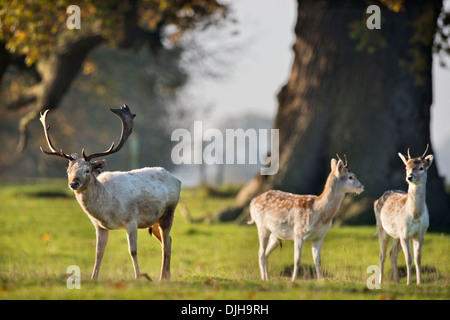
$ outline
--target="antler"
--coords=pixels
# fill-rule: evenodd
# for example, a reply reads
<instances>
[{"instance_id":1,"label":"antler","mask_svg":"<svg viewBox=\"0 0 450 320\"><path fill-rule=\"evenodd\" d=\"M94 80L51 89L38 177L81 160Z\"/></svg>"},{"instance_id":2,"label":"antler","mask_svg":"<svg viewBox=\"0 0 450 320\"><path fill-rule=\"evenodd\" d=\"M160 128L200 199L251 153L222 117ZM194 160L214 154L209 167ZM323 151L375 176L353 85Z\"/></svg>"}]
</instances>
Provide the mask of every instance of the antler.
<instances>
[{"instance_id":1,"label":"antler","mask_svg":"<svg viewBox=\"0 0 450 320\"><path fill-rule=\"evenodd\" d=\"M348 168L348 164L346 155L344 154L345 163L344 167L347 168ZM335 155L339 158L338 159L342 161L342 160L339 156L338 154Z\"/></svg>"},{"instance_id":2,"label":"antler","mask_svg":"<svg viewBox=\"0 0 450 320\"><path fill-rule=\"evenodd\" d=\"M71 161L75 160L74 159L71 155L64 153L62 149L58 152L51 142L49 135L49 130L50 126L46 124L46 117L49 111L49 109L47 109L44 113L44 114L40 113L40 121L43 125L45 134L46 140L51 151L52 152L45 151L41 146L40 149L41 151L46 154L50 155L54 155L65 158Z\"/></svg>"},{"instance_id":3,"label":"antler","mask_svg":"<svg viewBox=\"0 0 450 320\"><path fill-rule=\"evenodd\" d=\"M427 152L429 147L429 145L428 143L425 151L421 157L419 158L423 159Z\"/></svg>"},{"instance_id":4,"label":"antler","mask_svg":"<svg viewBox=\"0 0 450 320\"><path fill-rule=\"evenodd\" d=\"M429 147L429 145L428 143L425 151L422 156L418 157L421 159L423 159L427 152ZM409 147L407 151L408 159L408 160L413 158L410 156L410 149Z\"/></svg>"},{"instance_id":5,"label":"antler","mask_svg":"<svg viewBox=\"0 0 450 320\"><path fill-rule=\"evenodd\" d=\"M132 132L133 120L136 115L132 114L128 106L125 103L122 108L118 109L110 109L110 111L117 115L120 119L122 123L122 131L119 143L114 149L114 141L110 148L104 152L96 153L90 155L86 155L85 150L82 150L82 155L85 161L89 161L95 158L101 157L118 152L123 146L126 142L129 136Z\"/></svg>"}]
</instances>

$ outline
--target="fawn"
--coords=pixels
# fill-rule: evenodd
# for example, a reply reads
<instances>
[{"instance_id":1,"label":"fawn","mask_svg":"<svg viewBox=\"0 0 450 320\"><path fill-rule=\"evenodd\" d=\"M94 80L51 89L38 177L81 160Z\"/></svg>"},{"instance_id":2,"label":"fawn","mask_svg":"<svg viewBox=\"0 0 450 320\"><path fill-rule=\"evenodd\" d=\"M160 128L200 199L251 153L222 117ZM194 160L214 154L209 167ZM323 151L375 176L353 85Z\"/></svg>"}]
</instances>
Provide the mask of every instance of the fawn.
<instances>
[{"instance_id":1,"label":"fawn","mask_svg":"<svg viewBox=\"0 0 450 320\"><path fill-rule=\"evenodd\" d=\"M429 225L429 216L427 207L425 202L426 192L427 171L433 161L433 155L425 156L428 150L429 144L423 155L416 158L411 158L408 147L407 158L399 152L398 154L406 166L406 180L409 186L407 193L399 190L394 190L386 191L379 199L374 202L374 209L376 220L377 231L379 236L380 246L379 265L380 263L380 283L382 282L384 265L389 237L393 237L393 243L389 254L393 271L394 282L399 282L399 277L397 263L398 254L401 248L403 250L407 267L407 285L411 284L411 264L412 260L409 240L412 240L414 252L414 261L416 269L417 284L422 284L421 271L421 252L425 234Z\"/></svg>"},{"instance_id":2,"label":"fawn","mask_svg":"<svg viewBox=\"0 0 450 320\"><path fill-rule=\"evenodd\" d=\"M300 264L302 247L305 241L312 241L312 251L318 280L321 278L320 253L323 240L332 224L332 220L336 214L346 193L360 193L364 191L364 186L357 180L356 175L349 171L347 164L347 158L345 165L338 155L339 160L331 159L331 171L328 177L322 194L318 196L312 195L300 195L274 190L267 191L252 200L250 206L251 221L247 224L256 223L260 243L259 254L259 263L262 280L269 280L268 263L268 258L271 252L284 240L293 240L295 248L294 257L294 268L292 276L292 281L296 280Z\"/></svg>"}]
</instances>

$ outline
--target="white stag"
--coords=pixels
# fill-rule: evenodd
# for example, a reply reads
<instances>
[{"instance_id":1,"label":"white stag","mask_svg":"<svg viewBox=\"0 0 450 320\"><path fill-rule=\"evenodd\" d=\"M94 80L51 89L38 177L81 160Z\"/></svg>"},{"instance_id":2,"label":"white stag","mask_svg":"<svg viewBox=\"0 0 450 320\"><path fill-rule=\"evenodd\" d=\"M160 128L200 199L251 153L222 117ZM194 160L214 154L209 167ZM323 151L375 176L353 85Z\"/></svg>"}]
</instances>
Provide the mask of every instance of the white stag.
<instances>
[{"instance_id":1,"label":"white stag","mask_svg":"<svg viewBox=\"0 0 450 320\"><path fill-rule=\"evenodd\" d=\"M267 191L251 201L250 208L251 219L248 223L256 223L259 239L259 263L262 280L269 280L268 259L271 252L284 240L293 240L295 249L294 256L294 267L292 277L292 282L296 279L300 264L302 248L305 241L312 241L312 252L318 280L322 275L320 266L321 260L320 252L324 237L332 224L332 220L336 214L346 193L360 193L364 191L364 186L357 180L356 175L349 171L346 160L345 166L342 160L338 156L339 160L331 159L331 172L328 177L322 194L318 196L312 195L300 195L274 190Z\"/></svg>"},{"instance_id":2,"label":"white stag","mask_svg":"<svg viewBox=\"0 0 450 320\"><path fill-rule=\"evenodd\" d=\"M130 253L134 267L135 277L148 276L140 273L137 258L137 228L148 228L149 233L160 241L162 248L162 256L161 279L170 279L171 240L170 233L176 208L179 198L181 182L163 168L145 168L124 172L106 172L100 173L100 169L104 168L106 164L105 160L91 162L92 159L112 154L119 151L124 145L132 131L133 121L136 114L132 114L128 106L124 105L121 109L109 109L119 117L122 123L122 132L119 143L114 149L114 142L107 151L88 155L82 149L82 159L78 159L78 155L74 153L70 155L56 149L50 139L46 122L47 110L41 116L40 120L44 128L46 139L51 152L40 149L46 154L62 157L70 161L67 171L69 188L74 191L77 200L92 222L96 230L96 257L92 277L94 279L98 278L99 270L107 241L109 230L118 229L126 229Z\"/></svg>"},{"instance_id":3,"label":"white stag","mask_svg":"<svg viewBox=\"0 0 450 320\"><path fill-rule=\"evenodd\" d=\"M379 199L374 202L374 210L376 219L377 231L379 236L380 248L379 262L380 266L380 284L383 279L384 264L386 256L386 251L390 237L394 238L390 254L391 266L393 270L394 283L399 281L397 260L400 248L403 250L407 266L407 285L411 284L411 267L412 259L410 245L410 239L413 243L414 253L414 261L416 269L417 284L421 284L421 252L425 234L429 225L429 216L427 207L425 202L426 192L427 171L433 161L433 155L425 156L428 150L428 144L423 156L416 158L411 158L408 147L408 159L400 153L397 153L406 166L406 180L409 186L407 193L399 190L394 190L386 191Z\"/></svg>"}]
</instances>

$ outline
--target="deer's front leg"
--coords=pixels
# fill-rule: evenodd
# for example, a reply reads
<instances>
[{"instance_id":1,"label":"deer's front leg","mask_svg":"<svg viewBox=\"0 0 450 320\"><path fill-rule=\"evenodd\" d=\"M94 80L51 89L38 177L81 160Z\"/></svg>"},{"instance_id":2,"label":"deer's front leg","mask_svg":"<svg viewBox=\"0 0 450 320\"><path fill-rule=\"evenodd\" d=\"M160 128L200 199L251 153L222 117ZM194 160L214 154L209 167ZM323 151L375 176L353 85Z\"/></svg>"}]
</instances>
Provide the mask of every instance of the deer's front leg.
<instances>
[{"instance_id":1,"label":"deer's front leg","mask_svg":"<svg viewBox=\"0 0 450 320\"><path fill-rule=\"evenodd\" d=\"M296 237L294 241L294 251L295 249L294 256L294 268L292 276L292 282L294 282L296 280L298 272L298 270L300 266L302 249L304 240L300 237Z\"/></svg>"},{"instance_id":2,"label":"deer's front leg","mask_svg":"<svg viewBox=\"0 0 450 320\"><path fill-rule=\"evenodd\" d=\"M108 238L109 231L100 227L101 226L95 225L96 231L96 254L95 263L93 271L91 278L93 279L97 279L98 277L100 267L102 259L105 249Z\"/></svg>"},{"instance_id":3,"label":"deer's front leg","mask_svg":"<svg viewBox=\"0 0 450 320\"><path fill-rule=\"evenodd\" d=\"M399 283L399 277L398 266L397 261L399 252L401 247L400 244L400 240L398 239L393 239L391 249L389 253L391 262L391 266L393 273L393 279L395 283Z\"/></svg>"},{"instance_id":4,"label":"deer's front leg","mask_svg":"<svg viewBox=\"0 0 450 320\"><path fill-rule=\"evenodd\" d=\"M409 239L406 239L400 238L400 241L402 249L404 253L406 263L407 267L407 285L410 285L411 283L411 269L412 259L410 247Z\"/></svg>"},{"instance_id":5,"label":"deer's front leg","mask_svg":"<svg viewBox=\"0 0 450 320\"><path fill-rule=\"evenodd\" d=\"M416 275L417 279L416 280L417 284L421 284L422 283L421 270L421 255L424 238L422 237L423 238L416 240L418 239L413 240L414 258L415 265L416 271Z\"/></svg>"},{"instance_id":6,"label":"deer's front leg","mask_svg":"<svg viewBox=\"0 0 450 320\"><path fill-rule=\"evenodd\" d=\"M321 247L323 242L323 238L322 240L315 242L313 242L312 247L312 254L316 270L317 277L318 281L322 276L321 269Z\"/></svg>"}]
</instances>

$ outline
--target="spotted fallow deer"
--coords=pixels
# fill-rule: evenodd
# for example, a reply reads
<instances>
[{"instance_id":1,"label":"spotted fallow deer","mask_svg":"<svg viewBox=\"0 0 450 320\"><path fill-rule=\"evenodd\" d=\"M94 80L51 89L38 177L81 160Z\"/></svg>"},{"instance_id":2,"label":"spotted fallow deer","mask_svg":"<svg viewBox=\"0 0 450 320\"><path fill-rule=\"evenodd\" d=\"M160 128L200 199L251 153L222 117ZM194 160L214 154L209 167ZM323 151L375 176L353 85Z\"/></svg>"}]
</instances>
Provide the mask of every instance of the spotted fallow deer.
<instances>
[{"instance_id":1,"label":"spotted fallow deer","mask_svg":"<svg viewBox=\"0 0 450 320\"><path fill-rule=\"evenodd\" d=\"M251 220L249 224L256 223L259 239L259 263L262 280L269 280L268 258L272 251L284 240L294 240L294 267L292 275L292 281L296 280L301 258L301 252L305 241L311 241L313 258L316 269L317 279L320 279L322 275L320 266L321 260L320 252L324 237L328 231L346 193L360 193L364 191L364 187L357 179L354 173L350 172L347 165L347 158L345 165L338 155L339 160L331 159L331 171L328 177L322 194L318 196L312 195L300 195L274 190L267 191L252 200L250 204Z\"/></svg>"},{"instance_id":2,"label":"spotted fallow deer","mask_svg":"<svg viewBox=\"0 0 450 320\"><path fill-rule=\"evenodd\" d=\"M105 160L91 162L92 159L109 155L119 151L124 145L132 131L134 116L126 104L121 109L109 109L119 117L122 123L122 132L119 144L114 148L114 142L107 151L88 155L82 149L82 159L79 159L76 153L70 155L56 149L51 142L49 135L49 127L46 123L47 109L41 116L40 120L44 128L45 135L50 151L46 151L41 147L42 152L69 160L69 165L67 171L69 188L74 192L77 200L94 225L96 232L96 257L92 277L94 279L98 278L100 266L108 238L109 230L118 229L126 229L128 239L129 249L133 264L136 278L143 276L149 278L146 274L140 274L137 257L137 228L148 228L149 233L160 241L162 248L162 256L161 279L170 279L171 238L169 234L173 223L174 212L179 199L181 182L163 168L145 168L124 172L106 172L100 173L100 169L104 168L106 164Z\"/></svg>"},{"instance_id":3,"label":"spotted fallow deer","mask_svg":"<svg viewBox=\"0 0 450 320\"><path fill-rule=\"evenodd\" d=\"M390 258L394 282L398 282L399 278L397 260L400 248L403 250L407 267L407 285L411 284L411 269L412 259L410 245L410 239L413 243L414 255L414 261L416 269L416 277L417 284L422 284L421 271L421 252L425 234L429 225L429 216L427 207L425 202L426 192L427 171L433 161L433 155L425 156L428 150L428 144L425 151L422 156L415 158L410 157L409 147L407 152L408 158L400 153L397 153L406 166L406 180L408 184L408 192L397 190L386 191L379 199L374 202L374 209L376 220L377 232L379 236L380 248L379 262L380 266L380 276L379 281L382 282L383 278L384 265L389 238L393 237L393 243L390 252Z\"/></svg>"}]
</instances>

